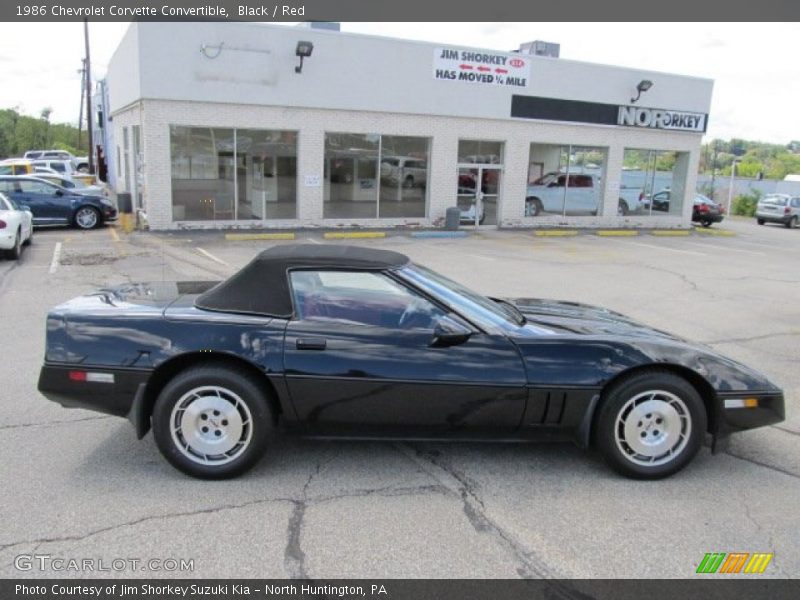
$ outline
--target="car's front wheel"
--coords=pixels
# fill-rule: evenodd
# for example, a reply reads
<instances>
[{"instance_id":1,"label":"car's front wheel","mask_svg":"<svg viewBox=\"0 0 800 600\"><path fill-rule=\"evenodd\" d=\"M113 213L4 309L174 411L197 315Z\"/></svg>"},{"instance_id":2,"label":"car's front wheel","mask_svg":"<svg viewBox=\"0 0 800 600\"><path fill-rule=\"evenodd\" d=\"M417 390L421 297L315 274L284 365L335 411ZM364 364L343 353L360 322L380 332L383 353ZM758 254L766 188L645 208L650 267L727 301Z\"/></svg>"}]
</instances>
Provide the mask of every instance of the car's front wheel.
<instances>
[{"instance_id":1,"label":"car's front wheel","mask_svg":"<svg viewBox=\"0 0 800 600\"><path fill-rule=\"evenodd\" d=\"M75 225L81 229L87 230L95 228L100 224L101 220L100 214L98 210L90 206L83 206L76 211L74 218Z\"/></svg>"},{"instance_id":2,"label":"car's front wheel","mask_svg":"<svg viewBox=\"0 0 800 600\"><path fill-rule=\"evenodd\" d=\"M654 370L642 372L620 380L604 391L594 433L595 441L607 463L617 471L629 477L639 479L656 479L669 476L686 466L698 452L705 434L707 417L703 401L696 389L686 380L672 373Z\"/></svg>"},{"instance_id":3,"label":"car's front wheel","mask_svg":"<svg viewBox=\"0 0 800 600\"><path fill-rule=\"evenodd\" d=\"M760 219L757 219L757 224L760 225L764 225L766 220L758 218Z\"/></svg>"},{"instance_id":4,"label":"car's front wheel","mask_svg":"<svg viewBox=\"0 0 800 600\"><path fill-rule=\"evenodd\" d=\"M262 386L258 380L246 370L224 366L207 365L189 368L176 376L165 386L157 398L153 413L153 428L155 440L162 455L176 468L192 476L205 479L223 479L237 476L251 468L261 458L274 430L274 417Z\"/></svg>"},{"instance_id":5,"label":"car's front wheel","mask_svg":"<svg viewBox=\"0 0 800 600\"><path fill-rule=\"evenodd\" d=\"M543 211L543 206L539 198L532 197L526 199L525 208L525 216L528 217L536 216L540 215Z\"/></svg>"}]
</instances>

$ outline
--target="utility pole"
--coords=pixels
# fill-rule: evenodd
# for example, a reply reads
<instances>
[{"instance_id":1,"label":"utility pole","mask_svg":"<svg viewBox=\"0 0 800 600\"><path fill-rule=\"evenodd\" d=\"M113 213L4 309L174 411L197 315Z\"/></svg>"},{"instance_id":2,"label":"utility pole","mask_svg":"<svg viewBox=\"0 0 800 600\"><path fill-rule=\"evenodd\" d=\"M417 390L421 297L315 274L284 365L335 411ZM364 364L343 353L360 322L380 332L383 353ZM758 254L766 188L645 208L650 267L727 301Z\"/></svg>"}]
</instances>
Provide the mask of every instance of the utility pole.
<instances>
[{"instance_id":1,"label":"utility pole","mask_svg":"<svg viewBox=\"0 0 800 600\"><path fill-rule=\"evenodd\" d=\"M88 25L88 17L84 22L85 52L85 75L86 108L88 143L88 164L89 172L95 174L94 148L93 135L93 121L91 91L91 70Z\"/></svg>"},{"instance_id":2,"label":"utility pole","mask_svg":"<svg viewBox=\"0 0 800 600\"><path fill-rule=\"evenodd\" d=\"M77 71L81 76L80 99L80 104L78 125L77 140L76 148L79 149L81 146L83 112L83 108L85 92L85 57L82 61L82 67Z\"/></svg>"}]
</instances>

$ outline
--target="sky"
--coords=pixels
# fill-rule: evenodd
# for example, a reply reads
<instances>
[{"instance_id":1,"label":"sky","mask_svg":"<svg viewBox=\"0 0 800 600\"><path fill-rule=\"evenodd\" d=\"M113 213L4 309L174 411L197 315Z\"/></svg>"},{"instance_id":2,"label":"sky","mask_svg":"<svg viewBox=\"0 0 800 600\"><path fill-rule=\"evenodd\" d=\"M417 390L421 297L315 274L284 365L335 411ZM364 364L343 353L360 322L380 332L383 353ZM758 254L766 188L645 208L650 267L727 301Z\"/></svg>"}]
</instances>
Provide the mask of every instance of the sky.
<instances>
[{"instance_id":1,"label":"sky","mask_svg":"<svg viewBox=\"0 0 800 600\"><path fill-rule=\"evenodd\" d=\"M800 62L797 58L797 41L800 37L800 23L533 23L342 23L342 31L509 51L526 41L541 40L560 43L562 58L703 77L715 80L707 138L739 138L784 144L800 138ZM80 67L84 52L83 23L0 23L0 108L16 107L23 113L38 116L43 108L52 107L51 121L77 123L80 106ZM89 23L93 81L103 76L114 51L127 28L128 23Z\"/></svg>"}]
</instances>

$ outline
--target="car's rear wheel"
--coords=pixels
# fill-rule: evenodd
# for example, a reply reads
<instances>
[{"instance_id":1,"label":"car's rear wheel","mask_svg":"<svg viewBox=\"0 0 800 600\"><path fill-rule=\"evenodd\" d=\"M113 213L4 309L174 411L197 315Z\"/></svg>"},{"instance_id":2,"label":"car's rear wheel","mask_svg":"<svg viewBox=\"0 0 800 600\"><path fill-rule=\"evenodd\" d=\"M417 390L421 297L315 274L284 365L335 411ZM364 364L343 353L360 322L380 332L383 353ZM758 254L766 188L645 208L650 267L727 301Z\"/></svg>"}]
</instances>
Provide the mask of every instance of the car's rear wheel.
<instances>
[{"instance_id":1,"label":"car's rear wheel","mask_svg":"<svg viewBox=\"0 0 800 600\"><path fill-rule=\"evenodd\" d=\"M14 246L10 249L6 251L6 256L12 260L16 260L20 258L21 254L21 232L18 230L15 237L15 241Z\"/></svg>"},{"instance_id":2,"label":"car's rear wheel","mask_svg":"<svg viewBox=\"0 0 800 600\"><path fill-rule=\"evenodd\" d=\"M153 427L155 440L163 456L176 468L195 477L207 479L222 479L240 475L252 467L261 458L274 430L274 418L263 388L255 377L245 370L221 366L209 365L193 367L180 373L165 386L157 398L153 413Z\"/></svg>"},{"instance_id":3,"label":"car's rear wheel","mask_svg":"<svg viewBox=\"0 0 800 600\"><path fill-rule=\"evenodd\" d=\"M74 218L75 225L81 229L87 230L92 229L98 226L101 220L99 211L91 206L83 206L76 211Z\"/></svg>"},{"instance_id":4,"label":"car's rear wheel","mask_svg":"<svg viewBox=\"0 0 800 600\"><path fill-rule=\"evenodd\" d=\"M798 224L798 216L794 216L786 223L786 227L791 229L792 228L797 228Z\"/></svg>"},{"instance_id":5,"label":"car's rear wheel","mask_svg":"<svg viewBox=\"0 0 800 600\"><path fill-rule=\"evenodd\" d=\"M28 238L24 243L23 241L23 245L31 245L33 241L34 231L33 227L31 225L30 233Z\"/></svg>"},{"instance_id":6,"label":"car's rear wheel","mask_svg":"<svg viewBox=\"0 0 800 600\"><path fill-rule=\"evenodd\" d=\"M701 222L701 224L704 228L708 228L712 225L712 221L706 220L705 220Z\"/></svg>"},{"instance_id":7,"label":"car's rear wheel","mask_svg":"<svg viewBox=\"0 0 800 600\"><path fill-rule=\"evenodd\" d=\"M763 219L757 219L757 224L759 225L763 225L765 224L765 220Z\"/></svg>"},{"instance_id":8,"label":"car's rear wheel","mask_svg":"<svg viewBox=\"0 0 800 600\"><path fill-rule=\"evenodd\" d=\"M696 389L686 380L672 373L659 371L644 371L621 380L604 391L602 404L596 422L595 441L607 463L621 474L638 479L656 479L669 476L686 466L698 452L705 434L707 417L703 401Z\"/></svg>"},{"instance_id":9,"label":"car's rear wheel","mask_svg":"<svg viewBox=\"0 0 800 600\"><path fill-rule=\"evenodd\" d=\"M618 206L618 216L626 216L629 212L629 207L627 203L623 199L619 199Z\"/></svg>"}]
</instances>

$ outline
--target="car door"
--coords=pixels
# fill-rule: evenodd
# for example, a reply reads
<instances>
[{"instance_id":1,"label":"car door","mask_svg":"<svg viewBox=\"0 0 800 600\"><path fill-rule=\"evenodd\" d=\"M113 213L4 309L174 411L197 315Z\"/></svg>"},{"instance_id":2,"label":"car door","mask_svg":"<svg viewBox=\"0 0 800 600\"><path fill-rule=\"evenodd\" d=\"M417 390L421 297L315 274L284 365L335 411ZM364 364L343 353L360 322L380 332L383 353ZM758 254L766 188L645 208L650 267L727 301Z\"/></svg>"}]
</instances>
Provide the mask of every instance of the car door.
<instances>
[{"instance_id":1,"label":"car door","mask_svg":"<svg viewBox=\"0 0 800 600\"><path fill-rule=\"evenodd\" d=\"M47 182L31 179L19 181L23 202L27 202L30 207L36 224L56 224L69 222L71 215L71 203L62 189Z\"/></svg>"},{"instance_id":2,"label":"car door","mask_svg":"<svg viewBox=\"0 0 800 600\"><path fill-rule=\"evenodd\" d=\"M296 312L285 331L284 364L287 385L299 419L316 433L395 435L470 435L489 430L510 432L517 429L524 411L526 394L524 365L516 349L508 339L475 331L462 343L440 347L432 345L436 323L456 323L466 328L464 321L385 274L374 272L305 270L290 273Z\"/></svg>"}]
</instances>

